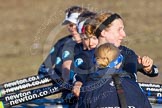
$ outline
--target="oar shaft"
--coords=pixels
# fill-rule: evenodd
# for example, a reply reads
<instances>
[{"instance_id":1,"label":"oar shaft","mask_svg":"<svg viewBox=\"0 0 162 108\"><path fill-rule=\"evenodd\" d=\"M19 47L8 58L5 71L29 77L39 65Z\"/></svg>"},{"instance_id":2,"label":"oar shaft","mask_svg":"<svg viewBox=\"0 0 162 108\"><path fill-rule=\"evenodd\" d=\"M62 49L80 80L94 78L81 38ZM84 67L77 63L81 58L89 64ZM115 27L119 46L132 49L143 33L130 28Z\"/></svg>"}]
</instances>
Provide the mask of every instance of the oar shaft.
<instances>
[{"instance_id":1,"label":"oar shaft","mask_svg":"<svg viewBox=\"0 0 162 108\"><path fill-rule=\"evenodd\" d=\"M2 105L4 106L0 106L0 108L4 108L2 107L6 108L17 105L23 103L33 100L41 98L47 96L54 94L55 94L62 91L63 89L57 86L51 85L53 86L44 87L37 89L27 91L18 93L13 95L9 95L4 98L6 100L2 101L1 100L1 105Z\"/></svg>"},{"instance_id":2,"label":"oar shaft","mask_svg":"<svg viewBox=\"0 0 162 108\"><path fill-rule=\"evenodd\" d=\"M159 97L150 96L152 97L148 97L148 98L150 102L150 103L161 104L162 104L162 98L157 98Z\"/></svg>"},{"instance_id":3,"label":"oar shaft","mask_svg":"<svg viewBox=\"0 0 162 108\"><path fill-rule=\"evenodd\" d=\"M24 78L19 79L5 83L0 85L0 88L4 89L13 87L19 85L31 82L35 81L40 79L40 76L36 75L32 76L31 76Z\"/></svg>"},{"instance_id":4,"label":"oar shaft","mask_svg":"<svg viewBox=\"0 0 162 108\"><path fill-rule=\"evenodd\" d=\"M21 91L16 92L9 94L4 95L4 97L2 97L1 96L0 101L7 101L17 99L19 98L27 95L30 94L31 90L38 91L40 91L38 90L42 88L40 86L39 88L31 89L29 91L29 89L23 92ZM61 86L63 88L70 89L73 87L71 86L67 86L71 84L65 83L64 83L62 79L56 79L54 80L55 84L53 82L52 85L55 86Z\"/></svg>"},{"instance_id":5,"label":"oar shaft","mask_svg":"<svg viewBox=\"0 0 162 108\"><path fill-rule=\"evenodd\" d=\"M162 92L148 92L144 91L144 93L148 96L161 97L162 97Z\"/></svg>"},{"instance_id":6,"label":"oar shaft","mask_svg":"<svg viewBox=\"0 0 162 108\"><path fill-rule=\"evenodd\" d=\"M142 82L138 82L138 83L141 87L145 87L158 88L162 88L162 84L150 83Z\"/></svg>"},{"instance_id":7,"label":"oar shaft","mask_svg":"<svg viewBox=\"0 0 162 108\"><path fill-rule=\"evenodd\" d=\"M47 74L43 76L35 75L23 78L12 81L6 83L0 84L0 89L5 89L13 87L24 84L32 82L37 81L43 78L48 78L46 77L50 78L48 77L56 78L54 77L59 77L56 72L52 71L51 74Z\"/></svg>"},{"instance_id":8,"label":"oar shaft","mask_svg":"<svg viewBox=\"0 0 162 108\"><path fill-rule=\"evenodd\" d=\"M47 84L53 81L49 78L47 77L41 79L40 78L37 80L35 80L31 82L32 81L24 83L16 86L4 89L4 88L0 90L0 95L1 93L0 97L4 97L3 96L9 93L13 93L13 92L26 89L38 86L45 84Z\"/></svg>"},{"instance_id":9,"label":"oar shaft","mask_svg":"<svg viewBox=\"0 0 162 108\"><path fill-rule=\"evenodd\" d=\"M162 84L148 83L142 82L138 82L140 86L143 90L146 95L149 96L162 97Z\"/></svg>"},{"instance_id":10,"label":"oar shaft","mask_svg":"<svg viewBox=\"0 0 162 108\"><path fill-rule=\"evenodd\" d=\"M42 76L37 75L24 78L9 82L5 83L1 85L0 86L0 97L2 97L6 94L14 92L21 90L27 89L28 88L35 87L40 85L49 83L56 79L57 79L61 78L53 71L52 70L51 74L49 74Z\"/></svg>"},{"instance_id":11,"label":"oar shaft","mask_svg":"<svg viewBox=\"0 0 162 108\"><path fill-rule=\"evenodd\" d=\"M162 88L158 88L150 87L141 87L145 92L158 93L162 93Z\"/></svg>"}]
</instances>

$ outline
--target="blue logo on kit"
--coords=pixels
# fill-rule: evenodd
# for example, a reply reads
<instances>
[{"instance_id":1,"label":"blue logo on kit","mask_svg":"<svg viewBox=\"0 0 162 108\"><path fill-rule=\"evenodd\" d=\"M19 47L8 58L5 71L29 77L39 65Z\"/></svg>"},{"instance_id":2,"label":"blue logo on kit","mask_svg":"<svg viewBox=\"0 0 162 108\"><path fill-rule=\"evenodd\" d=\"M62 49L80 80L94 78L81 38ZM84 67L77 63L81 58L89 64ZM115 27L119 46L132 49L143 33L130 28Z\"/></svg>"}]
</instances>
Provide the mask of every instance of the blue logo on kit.
<instances>
[{"instance_id":1,"label":"blue logo on kit","mask_svg":"<svg viewBox=\"0 0 162 108\"><path fill-rule=\"evenodd\" d=\"M68 51L64 51L63 54L62 59L63 59L67 58L70 54L70 52Z\"/></svg>"},{"instance_id":2,"label":"blue logo on kit","mask_svg":"<svg viewBox=\"0 0 162 108\"><path fill-rule=\"evenodd\" d=\"M79 58L77 58L74 63L75 67L77 67L81 65L82 63L83 65L83 59Z\"/></svg>"}]
</instances>

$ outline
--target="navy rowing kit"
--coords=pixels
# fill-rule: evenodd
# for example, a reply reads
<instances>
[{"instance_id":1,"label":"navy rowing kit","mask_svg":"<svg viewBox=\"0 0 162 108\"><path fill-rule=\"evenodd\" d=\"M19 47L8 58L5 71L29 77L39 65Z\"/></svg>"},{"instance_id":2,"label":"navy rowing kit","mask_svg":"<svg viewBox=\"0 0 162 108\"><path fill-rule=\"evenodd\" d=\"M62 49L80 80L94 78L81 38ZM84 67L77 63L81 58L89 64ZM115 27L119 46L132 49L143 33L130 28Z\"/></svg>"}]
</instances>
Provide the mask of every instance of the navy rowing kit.
<instances>
[{"instance_id":1,"label":"navy rowing kit","mask_svg":"<svg viewBox=\"0 0 162 108\"><path fill-rule=\"evenodd\" d=\"M79 54L80 53L84 51L89 53L91 58L92 58L92 62L90 59L91 62L95 63L94 60L94 50L89 50L91 51L85 50L83 50L83 45L82 43L78 44L74 41L71 35L69 35L59 40L52 48L49 55L48 55L46 59L42 64L39 69L38 74L43 76L47 74L47 73L50 74L54 67L55 72L61 76L62 70L62 63L67 60L70 60L75 61L74 58L74 56ZM119 48L124 58L122 67L123 69L124 70L132 74L132 77L135 81L136 79L137 71L138 71L148 76L153 77L158 75L158 70L156 66L154 64L152 68L152 72L151 74L147 74L143 69L142 65L138 63L137 58L138 57L133 50L130 49L124 46L120 46ZM73 70L76 68L72 66Z\"/></svg>"},{"instance_id":2,"label":"navy rowing kit","mask_svg":"<svg viewBox=\"0 0 162 108\"><path fill-rule=\"evenodd\" d=\"M96 72L94 71L96 70L94 66L96 64L94 54L95 49L89 50L84 50L83 45L82 43L79 43L74 46L70 45L67 46L66 50L64 50L63 55L63 62L68 61L66 60L71 60L72 62L70 70L70 79L68 80L73 80L74 73L75 74L79 74L77 75L81 74L83 79L86 79L85 76L86 78L86 75L92 72ZM69 54L66 54L67 53ZM65 56L66 55L68 56Z\"/></svg>"},{"instance_id":3,"label":"navy rowing kit","mask_svg":"<svg viewBox=\"0 0 162 108\"><path fill-rule=\"evenodd\" d=\"M147 74L143 69L143 66L142 65L138 63L137 58L138 57L133 50L130 49L124 46L120 46L119 48L120 50L121 55L122 53L123 59L121 67L123 70L129 73L130 73L131 79L133 79L135 82L137 79L137 72L139 72L143 73L143 74L148 76L153 77L158 75L158 70L156 66L154 64L152 68L152 73ZM95 64L92 63L95 63L95 59L91 57L94 57L94 52L93 50L91 51L85 51L83 55L81 52L78 56L77 54L77 58L82 58L82 66L85 63L89 63L87 64L85 65L91 65L89 66L94 67ZM89 72L90 74L93 70L87 69L88 73L82 72L86 70L86 68L82 69L83 70L78 71L78 68L75 64L74 66L75 66L74 70L77 70L73 72L77 73L84 74L88 74L86 75L87 77ZM75 76L75 79L78 81L83 81L83 83L86 79L85 75L80 75L82 76ZM87 57L82 57L85 55ZM76 61L75 59L74 61ZM93 69L95 70L97 69ZM90 59L87 59L88 58Z\"/></svg>"},{"instance_id":4,"label":"navy rowing kit","mask_svg":"<svg viewBox=\"0 0 162 108\"><path fill-rule=\"evenodd\" d=\"M40 76L44 76L48 74L48 75L52 73L53 69L56 71L59 76L61 76L61 66L63 61L62 60L62 50L64 47L65 46L70 43L73 42L72 35L68 35L70 36L67 36L63 38L58 41L57 42L52 48L49 54L45 60L41 65L38 71L38 73Z\"/></svg>"},{"instance_id":5,"label":"navy rowing kit","mask_svg":"<svg viewBox=\"0 0 162 108\"><path fill-rule=\"evenodd\" d=\"M137 82L136 82L130 78L129 74L125 73L121 70L116 69L112 68L105 68L103 69L99 69L97 72L90 74L86 83L84 83L81 89L81 93L79 97L78 108L151 108L151 106L146 96L142 91ZM118 78L117 82L116 84L113 78L114 76L112 75L119 75Z\"/></svg>"},{"instance_id":6,"label":"navy rowing kit","mask_svg":"<svg viewBox=\"0 0 162 108\"><path fill-rule=\"evenodd\" d=\"M124 59L122 65L123 70L129 73L131 73L132 79L137 80L137 72L139 72L143 73L143 74L148 76L150 77L154 77L158 75L158 69L154 64L152 67L152 72L148 74L149 73L147 73L143 70L143 66L142 65L138 63L137 59L138 57L133 50L130 49L124 46L120 46L119 48L121 52L119 52L123 55Z\"/></svg>"},{"instance_id":7,"label":"navy rowing kit","mask_svg":"<svg viewBox=\"0 0 162 108\"><path fill-rule=\"evenodd\" d=\"M82 43L78 44L72 39L72 35L67 37L57 42L51 50L51 51L46 60L44 61L39 70L39 75L44 75L52 73L49 69L53 70L53 67L55 72L61 76L62 68L62 63L67 60L72 60L71 71L72 73L76 73L78 74L74 79L78 81L82 81L84 84L81 95L79 99L79 104L78 104L80 108L98 108L96 107L103 108L118 108L121 104L119 100L120 100L118 96L117 91L113 83L113 81L112 77L105 78L104 76L106 71L108 72L108 70L105 71L105 69L97 71L97 73L105 73L101 76L96 74L96 69L95 65L96 65L94 54L95 49L91 50L83 50L83 45ZM144 72L143 67L139 64L137 60L137 56L134 51L124 46L120 46L119 48L124 59L123 60L121 68L128 73L129 73L129 76L128 76L119 77L123 87L126 100L128 107L133 108L151 108L150 104L147 99L147 98L143 93L139 87L139 85L135 82L136 80L137 71L139 71L148 76L153 77L158 75L158 69L153 65L151 74L146 74L148 73ZM95 83L99 81L99 85ZM73 74L71 78L73 78ZM96 84L95 86L92 84ZM96 89L96 85L98 86ZM89 90L91 91L86 91Z\"/></svg>"}]
</instances>

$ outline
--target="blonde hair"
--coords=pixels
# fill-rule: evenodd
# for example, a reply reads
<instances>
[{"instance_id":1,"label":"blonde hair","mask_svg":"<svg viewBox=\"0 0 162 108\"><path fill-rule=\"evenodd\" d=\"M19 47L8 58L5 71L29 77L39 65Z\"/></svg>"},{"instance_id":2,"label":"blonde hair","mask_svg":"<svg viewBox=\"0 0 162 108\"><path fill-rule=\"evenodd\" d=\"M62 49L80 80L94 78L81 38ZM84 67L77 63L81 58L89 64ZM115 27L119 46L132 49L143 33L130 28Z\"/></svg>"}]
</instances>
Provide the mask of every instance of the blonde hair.
<instances>
[{"instance_id":1,"label":"blonde hair","mask_svg":"<svg viewBox=\"0 0 162 108\"><path fill-rule=\"evenodd\" d=\"M120 52L118 48L114 45L110 43L106 43L101 45L96 49L95 54L96 60L99 67L100 68L106 68L104 67L108 66L108 64L112 61L117 58Z\"/></svg>"}]
</instances>

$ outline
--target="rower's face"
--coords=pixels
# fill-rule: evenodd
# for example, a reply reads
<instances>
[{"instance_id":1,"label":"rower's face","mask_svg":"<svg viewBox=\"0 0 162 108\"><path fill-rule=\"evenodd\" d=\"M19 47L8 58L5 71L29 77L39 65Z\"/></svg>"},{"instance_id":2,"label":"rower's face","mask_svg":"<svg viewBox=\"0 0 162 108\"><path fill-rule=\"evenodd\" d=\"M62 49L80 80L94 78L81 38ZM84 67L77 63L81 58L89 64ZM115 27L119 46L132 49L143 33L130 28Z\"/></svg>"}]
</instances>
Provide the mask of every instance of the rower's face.
<instances>
[{"instance_id":1,"label":"rower's face","mask_svg":"<svg viewBox=\"0 0 162 108\"><path fill-rule=\"evenodd\" d=\"M110 27L105 30L106 31L105 36L104 36L107 42L112 43L116 46L118 47L122 44L121 43L126 36L126 34L124 30L124 25L122 20L121 19L117 19L115 20L111 23Z\"/></svg>"},{"instance_id":2,"label":"rower's face","mask_svg":"<svg viewBox=\"0 0 162 108\"><path fill-rule=\"evenodd\" d=\"M67 24L68 31L69 31L71 35L75 38L75 40L79 41L80 40L81 41L80 35L77 30L76 24L72 23L68 23L70 24Z\"/></svg>"},{"instance_id":3,"label":"rower's face","mask_svg":"<svg viewBox=\"0 0 162 108\"><path fill-rule=\"evenodd\" d=\"M98 38L97 40L96 36L92 36L89 38L83 38L83 40L82 40L85 47L89 50L96 48L96 47L98 44Z\"/></svg>"}]
</instances>

